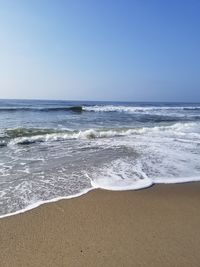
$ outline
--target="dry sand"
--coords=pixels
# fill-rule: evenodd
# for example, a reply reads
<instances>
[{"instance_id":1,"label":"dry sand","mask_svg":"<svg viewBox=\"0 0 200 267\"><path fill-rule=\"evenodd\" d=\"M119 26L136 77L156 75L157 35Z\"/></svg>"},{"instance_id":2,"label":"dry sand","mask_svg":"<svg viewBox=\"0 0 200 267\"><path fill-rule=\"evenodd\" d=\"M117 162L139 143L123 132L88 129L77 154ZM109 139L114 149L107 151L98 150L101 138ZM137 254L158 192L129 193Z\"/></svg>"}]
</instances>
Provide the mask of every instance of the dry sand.
<instances>
[{"instance_id":1,"label":"dry sand","mask_svg":"<svg viewBox=\"0 0 200 267\"><path fill-rule=\"evenodd\" d=\"M28 212L0 220L0 266L25 267L31 266L38 267L51 266L55 267L64 266L103 266L114 267L121 266L154 267L158 266L181 267L200 267L200 183L192 183L190 184L168 185L157 185L149 189L137 191L115 192L96 190L76 199L66 200L44 205Z\"/></svg>"}]
</instances>

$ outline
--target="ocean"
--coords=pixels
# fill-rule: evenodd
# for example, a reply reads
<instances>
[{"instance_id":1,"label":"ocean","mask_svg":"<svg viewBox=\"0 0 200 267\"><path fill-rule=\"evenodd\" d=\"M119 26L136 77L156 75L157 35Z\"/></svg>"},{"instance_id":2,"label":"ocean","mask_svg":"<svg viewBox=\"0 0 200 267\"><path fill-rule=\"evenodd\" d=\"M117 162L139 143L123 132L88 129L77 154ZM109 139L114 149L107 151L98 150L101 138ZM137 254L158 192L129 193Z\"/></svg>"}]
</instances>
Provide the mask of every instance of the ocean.
<instances>
[{"instance_id":1,"label":"ocean","mask_svg":"<svg viewBox=\"0 0 200 267\"><path fill-rule=\"evenodd\" d=\"M101 188L111 190L132 190L145 188L157 183L180 183L200 180L200 103L180 103L104 102L70 101L15 100L0 100L0 218L22 212L47 202L55 201L59 199L77 197L95 188Z\"/></svg>"}]
</instances>

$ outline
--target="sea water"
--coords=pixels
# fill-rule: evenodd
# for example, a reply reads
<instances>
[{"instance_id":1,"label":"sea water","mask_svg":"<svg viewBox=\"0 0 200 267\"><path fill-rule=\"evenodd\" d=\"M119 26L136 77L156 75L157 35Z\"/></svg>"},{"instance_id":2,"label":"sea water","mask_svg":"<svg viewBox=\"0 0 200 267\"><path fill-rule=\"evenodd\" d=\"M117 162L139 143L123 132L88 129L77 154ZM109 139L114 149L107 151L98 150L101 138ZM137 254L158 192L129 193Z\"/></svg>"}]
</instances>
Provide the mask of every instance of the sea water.
<instances>
[{"instance_id":1,"label":"sea water","mask_svg":"<svg viewBox=\"0 0 200 267\"><path fill-rule=\"evenodd\" d=\"M133 190L148 187L155 183L177 183L200 180L200 103L135 103L71 101L5 100L0 100L0 216L2 217L25 211L46 202L50 202L63 198L70 198L78 196L96 188L101 188L111 190Z\"/></svg>"}]
</instances>

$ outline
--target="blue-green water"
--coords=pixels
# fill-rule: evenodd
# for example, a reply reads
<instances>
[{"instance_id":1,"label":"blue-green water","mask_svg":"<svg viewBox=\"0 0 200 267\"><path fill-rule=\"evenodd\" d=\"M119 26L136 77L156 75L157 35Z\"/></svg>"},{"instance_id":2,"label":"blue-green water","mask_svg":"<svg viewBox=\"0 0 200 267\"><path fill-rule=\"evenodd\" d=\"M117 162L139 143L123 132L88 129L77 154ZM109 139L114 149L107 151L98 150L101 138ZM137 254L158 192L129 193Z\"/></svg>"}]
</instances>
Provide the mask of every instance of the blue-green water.
<instances>
[{"instance_id":1,"label":"blue-green water","mask_svg":"<svg viewBox=\"0 0 200 267\"><path fill-rule=\"evenodd\" d=\"M103 188L113 190L137 189L147 187L154 183L170 183L200 180L200 104L188 103L135 103L101 102L43 101L13 100L0 100L0 215L2 216L28 209L41 203L61 198L79 195L95 188Z\"/></svg>"}]
</instances>

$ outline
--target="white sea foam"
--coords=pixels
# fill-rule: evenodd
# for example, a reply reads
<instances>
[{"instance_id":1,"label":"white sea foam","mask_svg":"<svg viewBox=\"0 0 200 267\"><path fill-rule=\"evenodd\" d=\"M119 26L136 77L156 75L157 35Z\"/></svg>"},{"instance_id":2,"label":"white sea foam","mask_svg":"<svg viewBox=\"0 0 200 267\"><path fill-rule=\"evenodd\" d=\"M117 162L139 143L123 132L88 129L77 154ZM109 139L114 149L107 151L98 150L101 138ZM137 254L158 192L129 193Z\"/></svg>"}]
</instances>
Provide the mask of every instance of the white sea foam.
<instances>
[{"instance_id":1,"label":"white sea foam","mask_svg":"<svg viewBox=\"0 0 200 267\"><path fill-rule=\"evenodd\" d=\"M118 106L112 105L97 105L95 106L83 106L83 110L87 111L102 112L118 112L137 113L146 113L162 111L178 111L189 110L193 111L196 110L200 110L200 106L177 106L135 106L124 106L116 105Z\"/></svg>"},{"instance_id":2,"label":"white sea foam","mask_svg":"<svg viewBox=\"0 0 200 267\"><path fill-rule=\"evenodd\" d=\"M15 145L21 142L30 140L37 141L52 141L70 139L74 139L87 140L87 145L89 148L91 144L88 140L95 139L94 146L105 149L110 148L117 153L119 147L124 147L127 149L132 149L132 152L126 151L127 155L107 162L102 165L98 164L89 171L87 175L91 182L91 188L80 190L80 194L73 194L57 198L53 197L49 200L39 200L33 197L29 198L32 188L31 184L22 183L15 187L17 193L22 191L26 192L24 201L27 205L26 209L19 210L13 213L3 214L0 218L5 217L24 212L39 206L45 203L52 202L62 199L68 199L73 197L77 197L93 189L98 188L121 191L122 190L133 190L145 188L157 183L182 183L196 181L200 181L200 156L199 152L200 134L200 124L195 121L190 123L178 123L171 125L164 125L153 127L148 127L125 129L90 129L78 132L56 133L45 135L26 137L21 137L13 139L11 144ZM50 188L54 188L54 178L50 181L42 179ZM31 170L22 165L25 174ZM2 196L5 197L5 194L2 190ZM61 175L66 172L61 171ZM41 190L45 190L45 185ZM65 179L61 180L64 184ZM104 156L107 155L106 150Z\"/></svg>"},{"instance_id":3,"label":"white sea foam","mask_svg":"<svg viewBox=\"0 0 200 267\"><path fill-rule=\"evenodd\" d=\"M95 187L113 190L123 190L143 188L155 183L182 183L196 181L200 181L200 156L199 152L200 136L200 127L199 123L177 123L171 126L149 127L142 128L135 130L126 131L126 138L107 140L107 145L113 146L113 147L122 145L125 147L129 147L136 151L139 155L137 159L120 160L114 161L110 164L106 165L91 177L92 183Z\"/></svg>"},{"instance_id":4,"label":"white sea foam","mask_svg":"<svg viewBox=\"0 0 200 267\"><path fill-rule=\"evenodd\" d=\"M0 124L0 194L1 198L0 213L4 217L24 212L28 210L49 202L77 197L93 189L98 188L110 190L132 190L144 188L156 183L176 183L196 181L200 181L200 105L194 104L168 104L152 104L146 105L138 103L130 104L126 103L122 104L114 103L110 105L106 103L80 107L76 107L76 103L65 104L51 105L31 103L32 112L27 112L26 106L20 104L21 112L17 113L19 107L15 110L2 110Z\"/></svg>"},{"instance_id":5,"label":"white sea foam","mask_svg":"<svg viewBox=\"0 0 200 267\"><path fill-rule=\"evenodd\" d=\"M83 190L79 193L73 195L61 197L59 197L44 201L36 201L35 203L29 204L26 208L18 210L19 211L9 213L2 215L0 215L0 218L10 217L11 216L23 213L30 210L34 209L44 204L56 202L60 200L69 199L75 198L85 194L94 189L95 188L88 188Z\"/></svg>"},{"instance_id":6,"label":"white sea foam","mask_svg":"<svg viewBox=\"0 0 200 267\"><path fill-rule=\"evenodd\" d=\"M140 162L135 161L127 163L126 161L120 160L115 161L105 166L100 170L96 173L94 173L91 178L90 176L92 187L116 191L130 190L134 190L141 189L148 187L154 184L161 183L167 184L193 182L200 181L200 174L196 171L191 171L186 168L182 163L180 159L176 159L173 163L170 159L165 161L164 164L158 162L158 166L155 166L155 158L151 159L145 164L146 157L140 158ZM142 170L142 166L145 166L146 170ZM174 167L176 168L170 172L170 169ZM186 174L187 176L183 176ZM158 177L155 176L158 175Z\"/></svg>"},{"instance_id":7,"label":"white sea foam","mask_svg":"<svg viewBox=\"0 0 200 267\"><path fill-rule=\"evenodd\" d=\"M164 184L168 184L194 182L200 181L200 177L186 177L181 179L179 178L172 178L174 179L165 178L152 180L148 178L143 179L135 181L135 184L131 179L127 181L122 180L115 176L113 179L109 180L105 177L100 180L100 179L91 182L92 187L87 189L82 190L81 192L73 195L66 196L54 198L49 200L41 201L37 201L33 203L28 205L26 208L18 210L15 212L8 213L6 214L0 215L0 219L24 213L45 204L56 202L61 200L70 199L76 198L88 193L89 192L95 189L103 189L113 191L121 191L136 190L143 189L149 187L154 184L159 184L163 183ZM0 195L2 197L4 193Z\"/></svg>"},{"instance_id":8,"label":"white sea foam","mask_svg":"<svg viewBox=\"0 0 200 267\"><path fill-rule=\"evenodd\" d=\"M104 189L116 191L133 190L140 189L151 186L153 182L146 175L141 169L141 168L138 163L137 166L132 165L132 164L122 160L117 160L109 164L98 170L98 173L93 174L93 177L90 177L92 186L95 188L99 188Z\"/></svg>"},{"instance_id":9,"label":"white sea foam","mask_svg":"<svg viewBox=\"0 0 200 267\"><path fill-rule=\"evenodd\" d=\"M168 184L181 183L196 182L200 181L200 174L199 176L189 177L176 177L168 178L170 177L162 178L154 178L153 181L154 184Z\"/></svg>"},{"instance_id":10,"label":"white sea foam","mask_svg":"<svg viewBox=\"0 0 200 267\"><path fill-rule=\"evenodd\" d=\"M127 136L136 134L169 134L174 135L174 137L182 136L187 135L187 137L196 138L200 138L200 127L199 123L190 122L192 123L178 123L171 125L165 125L152 127L148 127L132 128L128 129L124 128L122 129L118 128L114 129L90 129L77 132L71 131L64 133L56 133L40 135L37 135L29 137L19 137L12 139L9 143L9 145L23 144L28 143L40 142L44 142L61 141L71 139L85 139L104 138L108 138L120 136Z\"/></svg>"}]
</instances>

